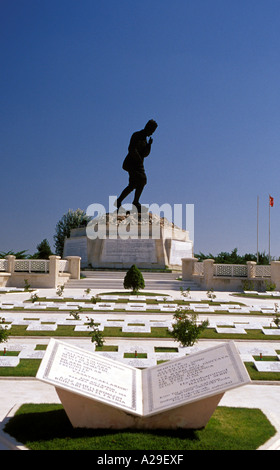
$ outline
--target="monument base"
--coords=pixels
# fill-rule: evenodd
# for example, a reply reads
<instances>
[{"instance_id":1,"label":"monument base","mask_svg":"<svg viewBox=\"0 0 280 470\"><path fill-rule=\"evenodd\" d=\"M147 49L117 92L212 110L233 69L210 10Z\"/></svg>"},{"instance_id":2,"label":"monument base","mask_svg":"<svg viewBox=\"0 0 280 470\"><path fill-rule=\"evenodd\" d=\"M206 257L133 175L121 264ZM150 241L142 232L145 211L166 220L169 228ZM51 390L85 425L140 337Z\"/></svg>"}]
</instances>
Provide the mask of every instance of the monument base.
<instances>
[{"instance_id":1,"label":"monument base","mask_svg":"<svg viewBox=\"0 0 280 470\"><path fill-rule=\"evenodd\" d=\"M74 428L109 429L170 429L200 429L205 427L219 403L224 394L222 393L157 414L149 417L135 416L124 411L76 394L57 387L56 391L71 423Z\"/></svg>"},{"instance_id":2,"label":"monument base","mask_svg":"<svg viewBox=\"0 0 280 470\"><path fill-rule=\"evenodd\" d=\"M193 258L193 244L189 237L189 233L163 218L150 213L143 217L137 218L133 215L119 215L112 213L91 221L86 228L71 229L70 238L65 239L63 257L72 256L81 256L81 267L120 269L130 268L134 263L138 268L157 269L173 268L177 269L182 267L182 258Z\"/></svg>"}]
</instances>

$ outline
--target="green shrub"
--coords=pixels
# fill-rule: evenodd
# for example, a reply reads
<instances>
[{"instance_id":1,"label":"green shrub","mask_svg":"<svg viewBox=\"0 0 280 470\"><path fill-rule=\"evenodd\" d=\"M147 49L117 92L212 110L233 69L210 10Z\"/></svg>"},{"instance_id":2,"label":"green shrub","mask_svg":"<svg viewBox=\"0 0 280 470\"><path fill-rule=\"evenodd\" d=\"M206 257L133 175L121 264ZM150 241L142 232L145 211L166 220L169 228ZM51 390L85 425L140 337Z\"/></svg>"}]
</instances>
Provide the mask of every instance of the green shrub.
<instances>
[{"instance_id":1,"label":"green shrub","mask_svg":"<svg viewBox=\"0 0 280 470\"><path fill-rule=\"evenodd\" d=\"M123 284L125 289L132 289L133 293L137 292L141 289L145 289L145 284L144 279L140 270L134 265L132 265L130 269L127 272L124 279L124 283Z\"/></svg>"},{"instance_id":2,"label":"green shrub","mask_svg":"<svg viewBox=\"0 0 280 470\"><path fill-rule=\"evenodd\" d=\"M175 313L173 317L175 319L175 323L172 325L172 329L171 334L174 339L179 342L184 347L189 346L193 346L203 331L209 324L208 319L199 324L198 321L198 313L191 312L187 309L178 309Z\"/></svg>"}]
</instances>

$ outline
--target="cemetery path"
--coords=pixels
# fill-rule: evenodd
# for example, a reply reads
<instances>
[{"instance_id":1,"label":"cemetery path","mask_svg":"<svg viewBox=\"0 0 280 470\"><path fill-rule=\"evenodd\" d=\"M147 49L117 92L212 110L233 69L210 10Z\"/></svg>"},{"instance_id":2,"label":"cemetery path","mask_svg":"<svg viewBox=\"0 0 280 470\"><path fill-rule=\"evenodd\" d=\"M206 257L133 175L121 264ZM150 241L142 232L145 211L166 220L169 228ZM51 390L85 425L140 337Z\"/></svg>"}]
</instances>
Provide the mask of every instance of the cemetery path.
<instances>
[{"instance_id":1,"label":"cemetery path","mask_svg":"<svg viewBox=\"0 0 280 470\"><path fill-rule=\"evenodd\" d=\"M103 289L105 285L107 289L116 290L123 290L123 282L126 272L122 271L119 272L115 271L82 271L81 274L86 277L78 280L69 280L66 285L66 289L84 289L88 288L95 289ZM189 288L192 290L200 290L200 287L194 281L177 281L180 273L156 272L142 272L145 282L145 286L146 290L164 290L180 291L180 286L185 289Z\"/></svg>"}]
</instances>

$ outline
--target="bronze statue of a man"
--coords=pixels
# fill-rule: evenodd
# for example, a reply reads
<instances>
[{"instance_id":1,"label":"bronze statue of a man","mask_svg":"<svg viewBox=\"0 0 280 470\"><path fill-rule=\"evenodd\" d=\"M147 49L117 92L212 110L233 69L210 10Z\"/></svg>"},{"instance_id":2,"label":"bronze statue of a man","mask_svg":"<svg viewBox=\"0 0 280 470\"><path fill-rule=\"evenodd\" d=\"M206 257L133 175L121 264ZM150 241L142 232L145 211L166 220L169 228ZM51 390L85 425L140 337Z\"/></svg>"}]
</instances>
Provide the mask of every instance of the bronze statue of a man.
<instances>
[{"instance_id":1,"label":"bronze statue of a man","mask_svg":"<svg viewBox=\"0 0 280 470\"><path fill-rule=\"evenodd\" d=\"M122 192L115 202L118 209L121 205L123 200L135 189L134 199L132 204L136 207L138 212L141 212L141 206L139 202L143 189L147 182L147 179L144 167L144 160L150 153L153 140L150 136L151 136L159 125L153 120L149 120L143 129L134 133L131 138L128 149L128 153L123 163L122 168L129 173L129 184ZM146 137L150 137L148 141Z\"/></svg>"}]
</instances>

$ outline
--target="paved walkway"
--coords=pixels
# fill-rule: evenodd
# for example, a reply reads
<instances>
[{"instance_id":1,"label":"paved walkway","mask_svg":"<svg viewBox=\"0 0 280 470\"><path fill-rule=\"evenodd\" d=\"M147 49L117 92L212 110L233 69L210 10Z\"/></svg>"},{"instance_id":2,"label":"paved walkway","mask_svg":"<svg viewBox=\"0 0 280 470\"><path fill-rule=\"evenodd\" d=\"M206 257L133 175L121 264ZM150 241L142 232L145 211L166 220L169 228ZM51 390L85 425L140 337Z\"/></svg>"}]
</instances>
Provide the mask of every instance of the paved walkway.
<instances>
[{"instance_id":1,"label":"paved walkway","mask_svg":"<svg viewBox=\"0 0 280 470\"><path fill-rule=\"evenodd\" d=\"M1 399L0 402L0 450L9 450L22 449L22 447L2 431L5 423L9 417L17 407L24 403L60 403L54 388L35 379L28 379L0 378ZM263 446L264 449L275 450L280 450L280 384L272 383L254 383L226 392L219 405L238 407L257 408L262 410L277 430L276 436ZM216 300L231 301L241 301L247 305L274 305L276 301L273 299L266 300L258 299L242 299L234 298L228 293L218 293ZM207 297L205 292L198 291L191 293L191 300L206 299ZM199 347L207 347L212 346L215 342L199 341ZM180 298L180 292L171 291L165 292L166 294L171 295L175 298ZM70 341L76 343L83 340L71 339ZM80 295L79 289L75 289L75 295ZM45 295L53 293L53 289L48 292L44 291ZM32 341L32 338L26 338L26 341ZM143 344L148 340L141 340L141 344ZM134 340L120 340L132 342ZM242 341L242 348L246 344ZM49 341L41 338L40 341ZM95 296L95 291L91 293ZM14 294L18 299L18 294ZM116 340L112 340L115 345ZM15 338L11 339L14 343ZM24 296L27 294L20 294Z\"/></svg>"}]
</instances>

